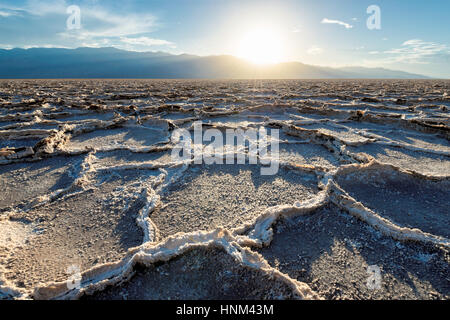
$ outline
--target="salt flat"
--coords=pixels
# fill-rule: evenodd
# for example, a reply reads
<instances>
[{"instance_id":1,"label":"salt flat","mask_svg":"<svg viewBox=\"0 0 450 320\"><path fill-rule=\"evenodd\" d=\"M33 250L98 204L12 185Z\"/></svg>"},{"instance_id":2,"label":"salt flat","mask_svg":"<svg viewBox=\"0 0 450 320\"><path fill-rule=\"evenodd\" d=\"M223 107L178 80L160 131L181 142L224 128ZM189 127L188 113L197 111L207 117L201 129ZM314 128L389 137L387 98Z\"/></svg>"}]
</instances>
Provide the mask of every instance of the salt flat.
<instances>
[{"instance_id":1,"label":"salt flat","mask_svg":"<svg viewBox=\"0 0 450 320\"><path fill-rule=\"evenodd\" d=\"M0 88L0 299L319 299L448 299L450 295L449 262L450 184L449 99L450 81L444 80L40 80L1 80ZM174 159L175 131L185 128L190 136L198 122L224 137L227 129L279 131L278 137L267 140L278 144L279 155L270 154L266 160L277 160L278 170L272 175L262 175L263 163L194 163L192 157ZM368 268L379 270L380 286L375 289L368 284ZM232 159L250 154L248 141L243 147L232 151ZM208 140L196 145L202 155L211 147ZM70 284L75 275L80 282L74 288Z\"/></svg>"}]
</instances>

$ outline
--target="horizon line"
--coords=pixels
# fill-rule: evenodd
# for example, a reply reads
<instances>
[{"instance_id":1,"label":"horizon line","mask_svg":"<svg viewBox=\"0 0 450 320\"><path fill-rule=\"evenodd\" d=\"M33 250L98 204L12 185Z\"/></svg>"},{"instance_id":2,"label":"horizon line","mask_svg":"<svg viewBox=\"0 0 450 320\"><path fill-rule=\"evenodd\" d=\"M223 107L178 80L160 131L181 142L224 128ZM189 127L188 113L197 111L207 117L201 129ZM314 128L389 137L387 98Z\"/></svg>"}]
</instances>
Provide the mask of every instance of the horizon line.
<instances>
[{"instance_id":1,"label":"horizon line","mask_svg":"<svg viewBox=\"0 0 450 320\"><path fill-rule=\"evenodd\" d=\"M15 50L22 50L26 51L35 49L44 50L50 50L54 49L59 50L67 50L90 49L94 50L103 49L112 49L124 52L137 53L145 54L146 53L154 53L152 54L160 53L177 57L185 55L199 58L220 57L230 57L244 62L254 66L262 68L271 67L284 64L295 63L316 67L333 69L358 68L362 68L372 70L381 70L397 72L401 72L417 76L418 77L404 78L397 78L400 79L421 79L426 78L434 80L440 79L445 80L450 79L450 77L443 78L439 77L434 77L429 75L416 73L397 69L392 69L380 66L368 67L370 66L352 65L333 66L314 64L308 64L298 60L287 60L274 63L258 64L247 60L247 59L231 54L224 53L220 54L201 55L183 52L178 54L160 50L156 51L138 51L119 48L113 46L99 47L95 47L83 46L74 48L62 47L33 47L26 48L17 47L9 48L0 48L0 50L10 51ZM369 77L367 78L287 78L283 80L294 79L397 79L395 78L379 78ZM170 79L212 79L210 78L167 78ZM163 78L135 78L138 79L165 79ZM109 79L107 78L81 78L84 79ZM113 79L134 79L132 78L110 78ZM226 79L242 79L240 78L223 78ZM281 78L266 78L269 79L283 79ZM35 79L33 78L22 78L25 79ZM54 78L57 79L67 79L65 78ZM8 79L6 78L2 78L0 75L0 79ZM50 78L41 78L44 79L52 79Z\"/></svg>"}]
</instances>

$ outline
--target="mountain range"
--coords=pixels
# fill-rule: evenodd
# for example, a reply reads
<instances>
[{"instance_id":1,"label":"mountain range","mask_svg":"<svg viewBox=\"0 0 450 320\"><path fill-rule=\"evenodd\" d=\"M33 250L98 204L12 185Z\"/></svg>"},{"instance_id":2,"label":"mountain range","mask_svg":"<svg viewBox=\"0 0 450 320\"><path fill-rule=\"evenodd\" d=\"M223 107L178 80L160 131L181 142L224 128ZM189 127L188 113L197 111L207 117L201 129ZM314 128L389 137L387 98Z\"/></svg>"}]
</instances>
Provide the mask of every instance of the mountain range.
<instances>
[{"instance_id":1,"label":"mountain range","mask_svg":"<svg viewBox=\"0 0 450 320\"><path fill-rule=\"evenodd\" d=\"M256 65L246 61L230 55L200 56L186 54L176 55L163 52L140 52L128 51L115 48L91 48L83 47L75 49L60 48L0 49L0 78L6 79L23 78L169 78L245 79L263 78L270 79L317 79L348 78L373 78L422 79L429 78L422 75L380 68L351 67L335 68L310 65L297 62L287 62L271 65Z\"/></svg>"}]
</instances>

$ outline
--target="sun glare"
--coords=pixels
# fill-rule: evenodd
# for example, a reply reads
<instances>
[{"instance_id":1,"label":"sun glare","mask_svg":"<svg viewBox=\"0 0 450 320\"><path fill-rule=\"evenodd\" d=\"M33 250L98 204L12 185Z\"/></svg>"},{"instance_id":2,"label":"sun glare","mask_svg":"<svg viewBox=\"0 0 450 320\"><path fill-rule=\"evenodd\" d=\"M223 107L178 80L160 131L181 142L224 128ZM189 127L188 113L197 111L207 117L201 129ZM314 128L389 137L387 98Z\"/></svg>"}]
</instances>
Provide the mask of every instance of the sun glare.
<instances>
[{"instance_id":1,"label":"sun glare","mask_svg":"<svg viewBox=\"0 0 450 320\"><path fill-rule=\"evenodd\" d=\"M272 64L280 62L283 58L284 51L282 37L274 29L268 28L254 28L244 34L239 45L236 55L240 57L256 64Z\"/></svg>"}]
</instances>

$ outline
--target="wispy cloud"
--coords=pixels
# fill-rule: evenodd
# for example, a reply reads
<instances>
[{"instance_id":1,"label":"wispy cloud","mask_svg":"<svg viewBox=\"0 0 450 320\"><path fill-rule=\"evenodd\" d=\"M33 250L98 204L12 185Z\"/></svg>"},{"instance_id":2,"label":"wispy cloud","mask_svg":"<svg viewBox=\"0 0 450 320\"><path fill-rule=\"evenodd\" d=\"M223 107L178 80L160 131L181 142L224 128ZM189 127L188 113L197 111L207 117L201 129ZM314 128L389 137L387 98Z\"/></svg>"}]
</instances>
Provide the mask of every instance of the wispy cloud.
<instances>
[{"instance_id":1,"label":"wispy cloud","mask_svg":"<svg viewBox=\"0 0 450 320\"><path fill-rule=\"evenodd\" d=\"M448 60L450 57L450 47L444 44L440 44L435 42L429 42L418 39L411 39L403 43L401 47L383 51L373 51L369 53L373 55L380 55L384 63L398 63L421 64L428 64L439 60L443 58Z\"/></svg>"},{"instance_id":2,"label":"wispy cloud","mask_svg":"<svg viewBox=\"0 0 450 320\"><path fill-rule=\"evenodd\" d=\"M19 8L31 14L35 15L42 16L50 14L66 14L66 8L70 5L64 0L54 0L48 1L32 0L28 0L23 8Z\"/></svg>"},{"instance_id":3,"label":"wispy cloud","mask_svg":"<svg viewBox=\"0 0 450 320\"><path fill-rule=\"evenodd\" d=\"M62 0L41 1L33 0L28 0L20 7L15 7L0 5L0 15L1 23L8 29L14 29L14 36L9 32L5 32L2 39L6 46L23 47L30 45L26 39L32 37L36 45L52 43L54 46L65 47L90 46L94 47L101 46L115 46L132 50L144 50L154 46L166 46L174 49L175 44L167 40L154 38L149 35L158 29L159 25L157 17L148 11L138 12L119 12L108 9L96 1L85 1L80 3L81 15L81 28L76 30L67 30L66 26L68 1ZM12 15L20 15L20 20L10 20Z\"/></svg>"},{"instance_id":4,"label":"wispy cloud","mask_svg":"<svg viewBox=\"0 0 450 320\"><path fill-rule=\"evenodd\" d=\"M327 19L329 18L324 18L321 22L321 23L326 24L336 24L344 26L346 29L350 29L354 27L353 26L345 22L339 20Z\"/></svg>"},{"instance_id":5,"label":"wispy cloud","mask_svg":"<svg viewBox=\"0 0 450 320\"><path fill-rule=\"evenodd\" d=\"M17 8L11 7L6 7L2 5L0 5L0 18L7 18L17 16L23 16L21 15L25 12L24 11Z\"/></svg>"},{"instance_id":6,"label":"wispy cloud","mask_svg":"<svg viewBox=\"0 0 450 320\"><path fill-rule=\"evenodd\" d=\"M13 15L13 13L5 11L1 11L0 9L0 17L8 17L12 15Z\"/></svg>"},{"instance_id":7,"label":"wispy cloud","mask_svg":"<svg viewBox=\"0 0 450 320\"><path fill-rule=\"evenodd\" d=\"M64 48L68 49L71 47L59 46L61 45L44 44L40 44L38 45L28 45L21 47L24 49L41 48Z\"/></svg>"},{"instance_id":8,"label":"wispy cloud","mask_svg":"<svg viewBox=\"0 0 450 320\"><path fill-rule=\"evenodd\" d=\"M323 49L317 46L311 46L307 51L308 54L313 55L317 55L323 53Z\"/></svg>"},{"instance_id":9,"label":"wispy cloud","mask_svg":"<svg viewBox=\"0 0 450 320\"><path fill-rule=\"evenodd\" d=\"M139 37L135 38L125 37L121 37L120 40L122 43L133 46L149 47L158 46L168 46L172 48L176 48L175 44L169 41L161 39L155 39L147 37Z\"/></svg>"},{"instance_id":10,"label":"wispy cloud","mask_svg":"<svg viewBox=\"0 0 450 320\"><path fill-rule=\"evenodd\" d=\"M68 35L72 36L76 33L78 37L84 39L98 37L121 37L146 33L154 31L157 24L157 20L155 16L147 13L137 14L118 14L110 12L98 7L94 7L90 8L86 7L81 7L81 15L82 29L76 32L69 31L61 33L63 35Z\"/></svg>"}]
</instances>

